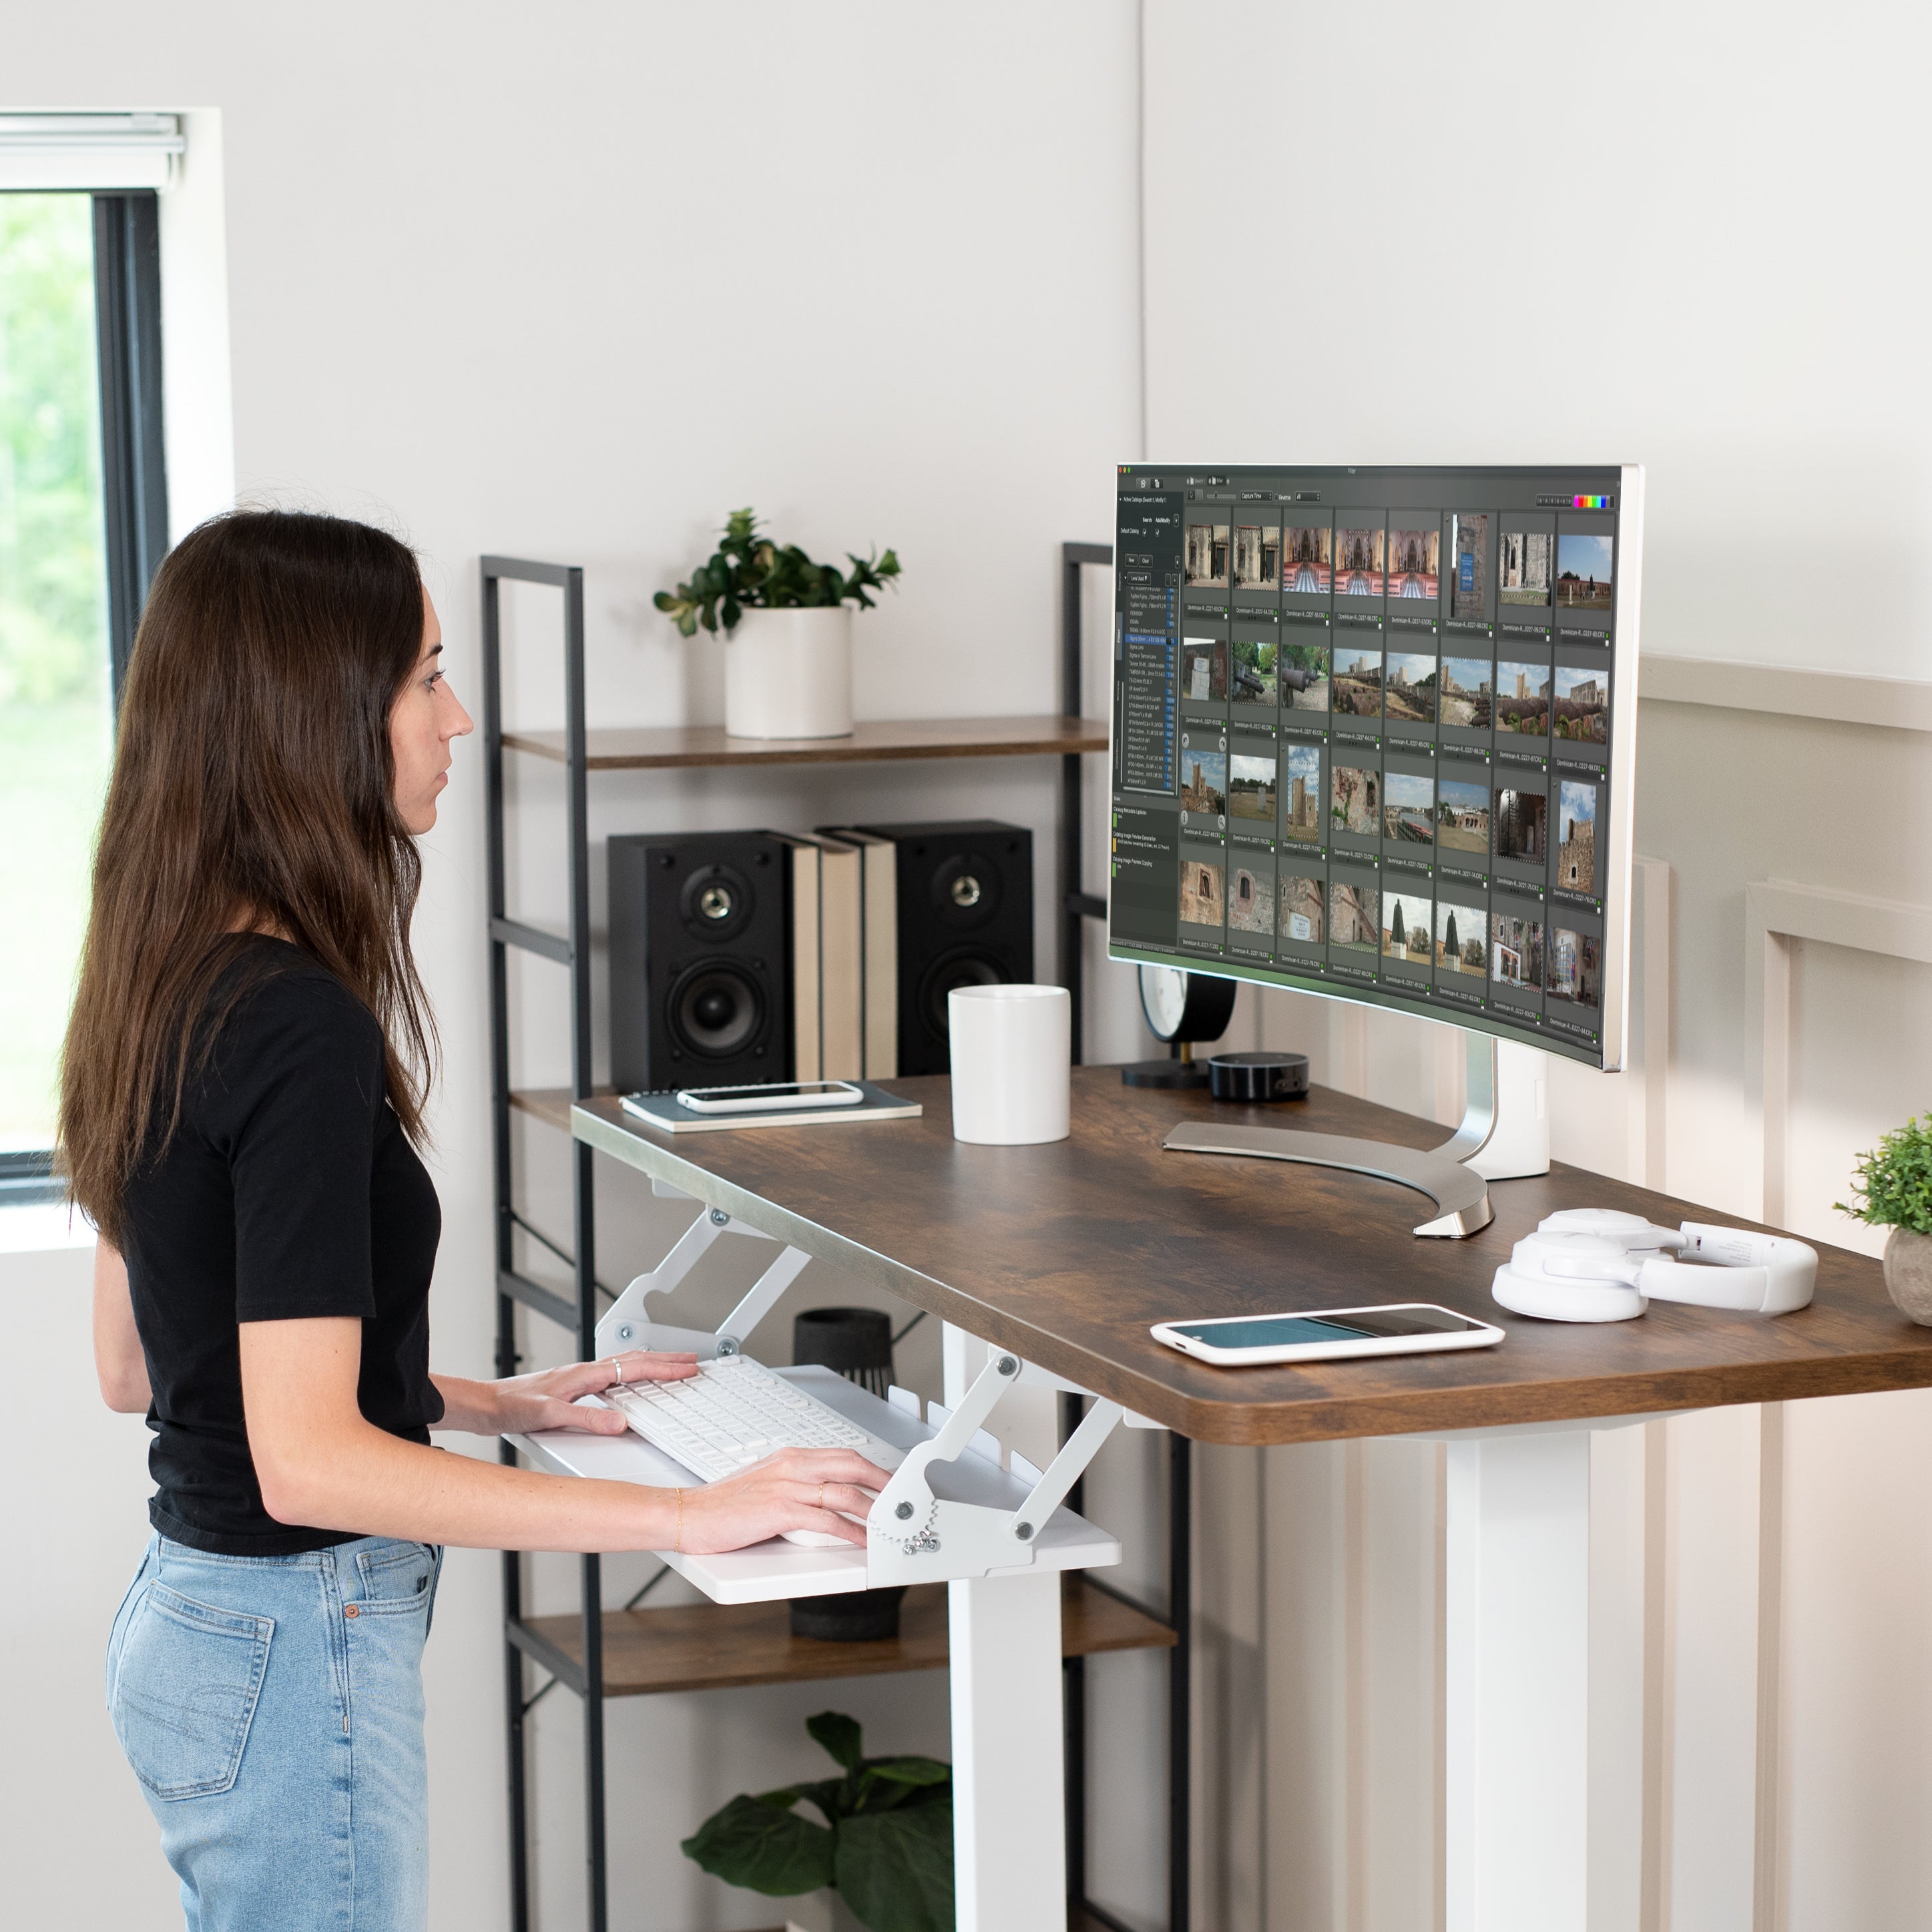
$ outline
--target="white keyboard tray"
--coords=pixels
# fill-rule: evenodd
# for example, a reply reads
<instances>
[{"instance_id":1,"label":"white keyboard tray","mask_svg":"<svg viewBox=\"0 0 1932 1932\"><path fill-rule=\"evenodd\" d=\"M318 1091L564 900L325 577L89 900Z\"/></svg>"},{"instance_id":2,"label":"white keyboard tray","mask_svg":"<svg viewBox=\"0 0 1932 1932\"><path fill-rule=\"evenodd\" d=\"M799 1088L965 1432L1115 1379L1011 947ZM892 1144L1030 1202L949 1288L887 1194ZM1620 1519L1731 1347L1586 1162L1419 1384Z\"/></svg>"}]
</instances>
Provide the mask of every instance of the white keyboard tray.
<instances>
[{"instance_id":1,"label":"white keyboard tray","mask_svg":"<svg viewBox=\"0 0 1932 1932\"><path fill-rule=\"evenodd\" d=\"M656 1552L676 1572L716 1601L734 1604L855 1591L868 1587L866 1552L856 1546L810 1549L776 1538L742 1550L706 1556L664 1551ZM550 1473L665 1486L691 1486L700 1479L628 1430L620 1437L560 1431L510 1435L506 1438L536 1466ZM809 1366L775 1371L882 1440L907 1450L937 1435L937 1430L830 1370ZM1024 1574L1111 1566L1121 1560L1118 1540L1062 1506L1054 1513L1033 1541L1033 1562L978 1574ZM970 1450L950 1465L935 1466L931 1472L933 1490L950 1499L1014 1511L1025 1500L1031 1485Z\"/></svg>"}]
</instances>

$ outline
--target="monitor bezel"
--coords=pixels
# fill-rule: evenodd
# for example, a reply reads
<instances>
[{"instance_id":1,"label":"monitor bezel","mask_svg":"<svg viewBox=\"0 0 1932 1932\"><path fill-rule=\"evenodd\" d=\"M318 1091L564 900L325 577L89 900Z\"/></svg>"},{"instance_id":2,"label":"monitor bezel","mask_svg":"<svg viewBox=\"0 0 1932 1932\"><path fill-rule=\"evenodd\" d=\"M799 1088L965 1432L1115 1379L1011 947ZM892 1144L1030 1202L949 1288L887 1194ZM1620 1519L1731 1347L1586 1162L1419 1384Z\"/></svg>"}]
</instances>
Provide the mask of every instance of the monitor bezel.
<instances>
[{"instance_id":1,"label":"monitor bezel","mask_svg":"<svg viewBox=\"0 0 1932 1932\"><path fill-rule=\"evenodd\" d=\"M1501 1040L1539 1048L1591 1071L1624 1071L1629 1036L1630 957L1634 881L1635 782L1645 472L1642 464L1415 465L1355 465L1354 471L1401 470L1415 474L1496 475L1541 480L1577 471L1616 472L1619 478L1616 527L1618 559L1613 584L1605 880L1601 1057L1558 1036L1478 1016L1444 1011L1413 998L1310 979L1279 967L1208 962L1176 951L1166 952L1116 942L1112 928L1112 867L1108 868L1107 958L1115 962L1163 966L1429 1019ZM1119 700L1117 684L1108 706L1108 778L1111 794L1118 760ZM1197 472L1209 466L1136 462L1116 466L1116 492L1121 475L1154 471ZM1222 470L1278 468L1300 473L1348 470L1348 466L1295 463L1213 466ZM1121 626L1117 532L1109 634L1118 640Z\"/></svg>"}]
</instances>

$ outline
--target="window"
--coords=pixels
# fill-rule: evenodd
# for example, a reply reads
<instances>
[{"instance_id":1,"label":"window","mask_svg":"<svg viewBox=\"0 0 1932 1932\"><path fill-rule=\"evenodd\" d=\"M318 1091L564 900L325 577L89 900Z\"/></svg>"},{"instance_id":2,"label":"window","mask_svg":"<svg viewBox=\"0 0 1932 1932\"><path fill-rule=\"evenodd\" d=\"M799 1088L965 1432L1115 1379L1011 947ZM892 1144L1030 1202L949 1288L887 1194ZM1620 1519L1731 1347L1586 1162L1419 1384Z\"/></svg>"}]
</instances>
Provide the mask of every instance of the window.
<instances>
[{"instance_id":1,"label":"window","mask_svg":"<svg viewBox=\"0 0 1932 1932\"><path fill-rule=\"evenodd\" d=\"M86 919L92 844L112 754L113 706L146 587L165 547L166 508L161 443L158 210L154 193L0 192L0 913L8 936L0 960L0 1202L49 1194L58 1059Z\"/></svg>"}]
</instances>

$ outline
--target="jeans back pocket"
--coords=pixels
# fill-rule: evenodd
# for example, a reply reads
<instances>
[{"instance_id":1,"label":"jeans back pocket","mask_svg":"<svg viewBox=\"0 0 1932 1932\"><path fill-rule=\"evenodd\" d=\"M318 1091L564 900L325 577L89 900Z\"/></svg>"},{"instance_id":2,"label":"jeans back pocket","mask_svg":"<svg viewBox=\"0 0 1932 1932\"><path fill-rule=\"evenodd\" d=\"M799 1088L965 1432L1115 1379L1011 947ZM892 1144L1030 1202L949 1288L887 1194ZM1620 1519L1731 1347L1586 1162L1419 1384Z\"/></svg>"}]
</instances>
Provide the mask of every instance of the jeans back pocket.
<instances>
[{"instance_id":1,"label":"jeans back pocket","mask_svg":"<svg viewBox=\"0 0 1932 1932\"><path fill-rule=\"evenodd\" d=\"M154 1581L133 1610L123 1636L110 1711L124 1753L142 1784L161 1799L176 1799L226 1792L236 1780L266 1670L275 1620L206 1606Z\"/></svg>"}]
</instances>

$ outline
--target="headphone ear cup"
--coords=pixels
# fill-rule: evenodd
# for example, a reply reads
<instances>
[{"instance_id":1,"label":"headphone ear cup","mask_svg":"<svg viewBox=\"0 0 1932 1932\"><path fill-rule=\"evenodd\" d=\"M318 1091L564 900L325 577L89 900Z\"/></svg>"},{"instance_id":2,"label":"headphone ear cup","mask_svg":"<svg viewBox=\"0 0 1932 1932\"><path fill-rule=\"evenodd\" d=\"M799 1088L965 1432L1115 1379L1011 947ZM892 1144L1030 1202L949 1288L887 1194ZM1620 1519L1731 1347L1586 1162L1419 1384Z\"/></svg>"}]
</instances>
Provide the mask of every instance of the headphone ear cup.
<instances>
[{"instance_id":1,"label":"headphone ear cup","mask_svg":"<svg viewBox=\"0 0 1932 1932\"><path fill-rule=\"evenodd\" d=\"M1506 1264L1498 1270L1492 1288L1492 1299L1511 1312L1539 1318L1574 1322L1602 1323L1631 1319L1644 1315L1647 1304L1640 1289L1618 1282L1576 1280L1559 1281L1526 1273Z\"/></svg>"}]
</instances>

